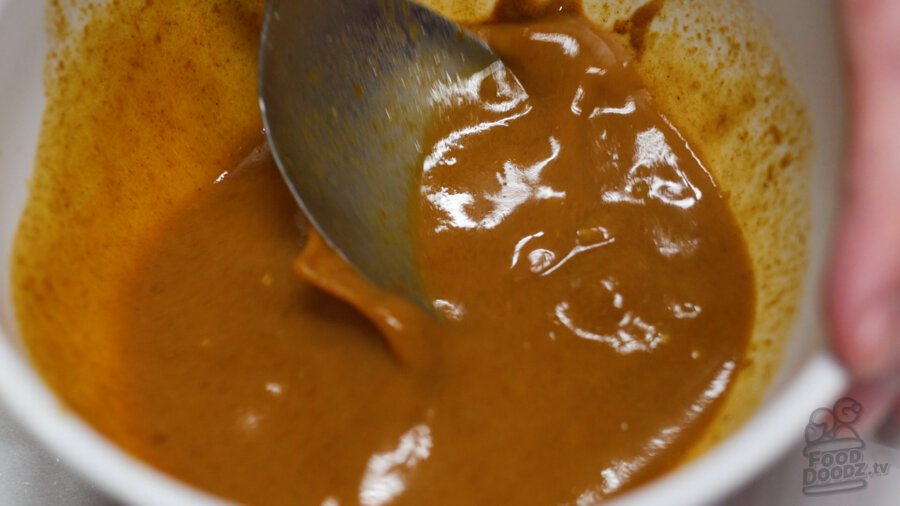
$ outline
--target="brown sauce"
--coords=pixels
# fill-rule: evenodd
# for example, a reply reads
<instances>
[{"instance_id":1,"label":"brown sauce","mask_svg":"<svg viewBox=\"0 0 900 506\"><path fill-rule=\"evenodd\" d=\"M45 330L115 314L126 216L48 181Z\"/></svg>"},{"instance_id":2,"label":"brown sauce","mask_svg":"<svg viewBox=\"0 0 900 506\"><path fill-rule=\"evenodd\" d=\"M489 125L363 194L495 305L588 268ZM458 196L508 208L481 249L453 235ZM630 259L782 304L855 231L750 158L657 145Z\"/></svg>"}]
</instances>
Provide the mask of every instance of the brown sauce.
<instances>
[{"instance_id":1,"label":"brown sauce","mask_svg":"<svg viewBox=\"0 0 900 506\"><path fill-rule=\"evenodd\" d=\"M476 27L517 76L486 73L466 86L447 90L445 107L430 136L414 218L418 267L442 319L433 322L370 288L312 237L269 157L258 154L236 168L235 148L254 146L259 140L252 81L260 2L226 2L210 7L122 1L93 23L83 52L61 72L62 96L74 89L108 105L111 97L154 96L156 108L125 101L117 112L77 108L51 95L42 140L37 183L17 241L15 286L20 325L37 364L69 406L132 453L184 481L231 499L254 504L582 504L615 495L674 467L702 434L735 374L745 351L753 314L753 278L741 233L709 173L676 128L657 110L633 64L619 47L575 15ZM54 197L77 203L84 195L70 195L53 182L70 168L99 187L99 198L83 205L131 207L134 242L119 241L113 226L81 220L65 207L46 212ZM45 307L59 284L89 282L95 272L108 289L108 305L91 307L84 333L60 338L50 324L78 315L78 306ZM82 229L60 247L85 248L86 265L53 266L51 254L37 254L46 222ZM124 159L137 178L150 171L158 175L145 185L111 184L110 171L122 170ZM207 77L205 89L185 89L178 82L195 71ZM206 42L233 52L233 58L203 60ZM140 56L138 67L106 65L111 55ZM88 355L72 354L70 342L90 343ZM140 11L139 29L120 22ZM95 255L108 259L108 270L90 262ZM103 87L87 86L104 68ZM300 280L298 273L346 302ZM233 122L225 129L210 110ZM198 132L220 127L219 137ZM386 314L400 323L386 329ZM129 146L144 158L129 159Z\"/></svg>"}]
</instances>

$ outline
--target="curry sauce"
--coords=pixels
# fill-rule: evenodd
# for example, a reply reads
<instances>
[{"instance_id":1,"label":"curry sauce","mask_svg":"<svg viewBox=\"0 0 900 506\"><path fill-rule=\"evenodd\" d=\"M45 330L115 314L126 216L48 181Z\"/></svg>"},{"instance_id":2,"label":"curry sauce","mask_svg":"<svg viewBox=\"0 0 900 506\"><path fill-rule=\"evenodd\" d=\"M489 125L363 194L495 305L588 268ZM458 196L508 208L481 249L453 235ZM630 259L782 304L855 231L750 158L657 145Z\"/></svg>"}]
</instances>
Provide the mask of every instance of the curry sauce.
<instances>
[{"instance_id":1,"label":"curry sauce","mask_svg":"<svg viewBox=\"0 0 900 506\"><path fill-rule=\"evenodd\" d=\"M745 242L722 194L691 144L657 107L628 53L572 10L472 27L506 63L441 89L442 107L424 144L421 174L412 214L417 266L438 318L430 318L366 284L311 232L261 141L253 81L261 2L216 2L200 5L158 1L115 3L95 15L78 55L56 71L67 84L50 97L38 159L40 168L16 246L14 285L20 326L36 363L67 405L128 451L181 480L232 500L255 504L590 504L638 485L674 467L703 433L742 364L753 317L754 283ZM74 299L47 308L57 284L93 282L105 286L106 303L83 310ZM47 225L73 231L58 246L84 250L84 264L55 265L45 242ZM111 210L108 223L83 218L60 202ZM61 182L74 174L96 185L94 195L69 194ZM60 337L52 323L88 317L81 334ZM117 222L116 205L134 209L131 223ZM66 342L90 342L88 355L72 353Z\"/></svg>"}]
</instances>

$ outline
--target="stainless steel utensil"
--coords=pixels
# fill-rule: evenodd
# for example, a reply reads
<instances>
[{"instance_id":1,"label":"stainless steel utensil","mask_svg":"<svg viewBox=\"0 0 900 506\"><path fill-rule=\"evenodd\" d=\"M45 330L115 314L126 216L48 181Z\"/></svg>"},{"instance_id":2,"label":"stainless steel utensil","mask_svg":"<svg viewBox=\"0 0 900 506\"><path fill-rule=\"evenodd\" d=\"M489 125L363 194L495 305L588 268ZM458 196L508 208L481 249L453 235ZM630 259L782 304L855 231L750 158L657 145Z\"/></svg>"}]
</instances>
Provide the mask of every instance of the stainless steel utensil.
<instances>
[{"instance_id":1,"label":"stainless steel utensil","mask_svg":"<svg viewBox=\"0 0 900 506\"><path fill-rule=\"evenodd\" d=\"M420 173L424 135L438 103L437 91L498 63L498 59L480 40L449 20L422 6L402 0L269 0L261 45L259 81L260 103L268 138L281 172L304 211L329 245L380 288L401 293L429 310L431 306L414 268L410 229L410 200Z\"/></svg>"}]
</instances>

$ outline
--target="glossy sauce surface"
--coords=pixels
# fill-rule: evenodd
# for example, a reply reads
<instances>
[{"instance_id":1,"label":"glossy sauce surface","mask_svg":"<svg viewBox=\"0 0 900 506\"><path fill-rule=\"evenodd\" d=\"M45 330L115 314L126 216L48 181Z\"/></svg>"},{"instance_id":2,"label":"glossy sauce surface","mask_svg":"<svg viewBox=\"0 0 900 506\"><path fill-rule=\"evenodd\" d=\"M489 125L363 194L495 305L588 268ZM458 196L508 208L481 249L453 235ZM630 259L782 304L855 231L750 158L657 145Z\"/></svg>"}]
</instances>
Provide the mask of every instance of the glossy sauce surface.
<instances>
[{"instance_id":1,"label":"glossy sauce surface","mask_svg":"<svg viewBox=\"0 0 900 506\"><path fill-rule=\"evenodd\" d=\"M174 204L153 186L167 212L155 217L139 248L102 244L133 259L115 280L110 306L93 309L92 337L101 365L74 372L64 344L45 332L47 284L40 282L43 265L28 255L43 199L34 200L18 248L16 297L21 327L38 365L68 405L130 451L170 474L231 499L256 504L586 504L628 489L674 466L703 430L736 372L747 343L753 304L753 280L741 234L715 184L685 140L659 112L624 54L577 15L477 28L518 78L492 71L439 91L444 110L424 147L423 176L414 214L419 268L442 318L438 323L396 313L430 350L398 354L403 336L392 342L354 308L301 280L324 274L343 297L370 311L384 301L334 265L316 241L308 243L306 227L268 156L259 150L236 167L228 149L258 144L257 112L248 88L186 89L160 110L150 108L121 123L150 138L168 135L174 123L198 132L211 120L188 110L165 122L166 113L211 94L238 126L229 139L209 141L223 151L215 163L172 166L165 150L141 150L147 164L171 179L186 171L223 175ZM68 85L99 97L112 90L150 93L132 80L161 73L172 60L151 44L153 32L105 24L107 43L81 55L86 61L135 49L150 68L108 74L104 90ZM89 149L67 147L68 157L53 157L57 144L43 144L45 160L67 163L73 152L90 161L81 172L108 193L118 190L104 178L122 159ZM189 60L200 33L216 33L223 20L183 5L195 27L170 32L182 38L173 55ZM259 2L225 2L216 6L236 25L258 23ZM252 61L235 57L209 75L252 76ZM143 23L165 28L167 1L145 6ZM46 136L59 139L85 123L45 122ZM253 38L234 38L230 47L238 54L253 54ZM125 153L130 142L113 137L102 150ZM86 138L103 138L101 121ZM87 238L100 225L84 222ZM64 114L62 105L47 114Z\"/></svg>"}]
</instances>

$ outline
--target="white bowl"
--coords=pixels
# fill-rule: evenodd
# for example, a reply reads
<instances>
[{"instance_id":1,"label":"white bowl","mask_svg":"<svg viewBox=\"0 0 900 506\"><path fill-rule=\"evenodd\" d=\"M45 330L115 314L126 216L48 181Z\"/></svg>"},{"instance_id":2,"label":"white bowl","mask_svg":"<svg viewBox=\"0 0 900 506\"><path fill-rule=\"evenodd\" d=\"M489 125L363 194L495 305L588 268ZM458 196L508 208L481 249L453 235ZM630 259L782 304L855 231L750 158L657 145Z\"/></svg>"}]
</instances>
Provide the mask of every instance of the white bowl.
<instances>
[{"instance_id":1,"label":"white bowl","mask_svg":"<svg viewBox=\"0 0 900 506\"><path fill-rule=\"evenodd\" d=\"M821 278L835 209L837 178L844 136L844 98L834 5L818 0L757 0L752 2L784 50L784 59L808 108L813 129L813 148L809 163L810 214L809 261L805 282L806 292L779 370L754 415L724 441L702 455L670 473L615 500L616 505L704 504L720 498L757 474L790 446L800 442L807 418L814 408L828 405L846 385L848 379L824 348L825 333L819 308ZM0 398L24 426L80 473L122 502L143 505L187 505L216 504L220 501L168 477L124 453L63 407L32 367L18 337L10 293L10 255L17 224L27 196L27 182L32 169L44 103L42 72L47 47L44 3L32 0L0 0L0 211Z\"/></svg>"}]
</instances>

